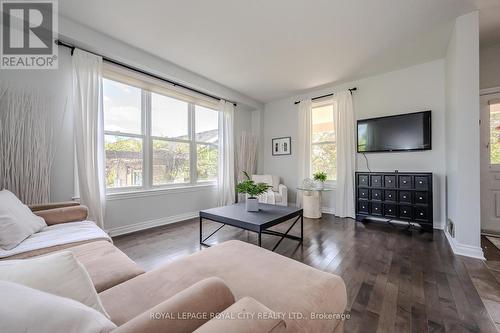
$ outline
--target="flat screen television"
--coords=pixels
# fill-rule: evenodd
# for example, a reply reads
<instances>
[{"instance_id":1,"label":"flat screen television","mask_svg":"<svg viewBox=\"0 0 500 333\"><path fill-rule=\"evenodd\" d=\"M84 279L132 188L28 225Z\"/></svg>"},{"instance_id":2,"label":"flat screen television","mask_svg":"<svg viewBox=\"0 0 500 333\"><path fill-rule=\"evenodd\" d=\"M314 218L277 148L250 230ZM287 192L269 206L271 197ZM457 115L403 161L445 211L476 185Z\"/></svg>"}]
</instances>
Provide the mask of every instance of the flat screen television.
<instances>
[{"instance_id":1,"label":"flat screen television","mask_svg":"<svg viewBox=\"0 0 500 333\"><path fill-rule=\"evenodd\" d=\"M431 150L431 111L420 112L390 116L362 120L358 120L357 125L357 149L358 153L408 151Z\"/></svg>"}]
</instances>

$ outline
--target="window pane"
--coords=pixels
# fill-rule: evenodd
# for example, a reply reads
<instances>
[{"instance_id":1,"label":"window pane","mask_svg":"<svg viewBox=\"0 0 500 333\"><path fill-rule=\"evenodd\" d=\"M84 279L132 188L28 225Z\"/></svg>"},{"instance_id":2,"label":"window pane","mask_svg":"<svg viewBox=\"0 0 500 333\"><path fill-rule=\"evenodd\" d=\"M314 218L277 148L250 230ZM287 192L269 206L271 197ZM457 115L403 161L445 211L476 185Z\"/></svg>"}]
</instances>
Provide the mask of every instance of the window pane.
<instances>
[{"instance_id":1,"label":"window pane","mask_svg":"<svg viewBox=\"0 0 500 333\"><path fill-rule=\"evenodd\" d=\"M218 161L218 151L217 146L200 144L197 144L197 173L198 181L213 181L217 179Z\"/></svg>"},{"instance_id":2,"label":"window pane","mask_svg":"<svg viewBox=\"0 0 500 333\"><path fill-rule=\"evenodd\" d=\"M103 79L104 121L105 131L112 131L135 134L142 134L141 117L141 89L107 79Z\"/></svg>"},{"instance_id":3,"label":"window pane","mask_svg":"<svg viewBox=\"0 0 500 333\"><path fill-rule=\"evenodd\" d=\"M312 145L312 149L311 158L312 174L319 172L326 172L328 180L336 180L336 144L316 144Z\"/></svg>"},{"instance_id":4,"label":"window pane","mask_svg":"<svg viewBox=\"0 0 500 333\"><path fill-rule=\"evenodd\" d=\"M196 141L211 143L218 143L218 111L200 106L196 105L195 108L195 123Z\"/></svg>"},{"instance_id":5,"label":"window pane","mask_svg":"<svg viewBox=\"0 0 500 333\"><path fill-rule=\"evenodd\" d=\"M186 183L190 181L189 174L190 173L189 166L189 154L190 148L188 143L172 142L160 140L153 140L153 185L159 185L179 183Z\"/></svg>"},{"instance_id":6,"label":"window pane","mask_svg":"<svg viewBox=\"0 0 500 333\"><path fill-rule=\"evenodd\" d=\"M142 139L133 138L121 136L105 135L105 142L106 164L106 183L108 188L114 188L134 186L142 186L143 156Z\"/></svg>"},{"instance_id":7,"label":"window pane","mask_svg":"<svg viewBox=\"0 0 500 333\"><path fill-rule=\"evenodd\" d=\"M500 103L490 104L490 164L500 164Z\"/></svg>"},{"instance_id":8,"label":"window pane","mask_svg":"<svg viewBox=\"0 0 500 333\"><path fill-rule=\"evenodd\" d=\"M188 124L188 103L172 98L160 94L152 93L152 136L180 139L189 139Z\"/></svg>"},{"instance_id":9,"label":"window pane","mask_svg":"<svg viewBox=\"0 0 500 333\"><path fill-rule=\"evenodd\" d=\"M335 141L333 117L333 104L323 106L319 107L312 108L312 143L318 142L331 141Z\"/></svg>"}]
</instances>

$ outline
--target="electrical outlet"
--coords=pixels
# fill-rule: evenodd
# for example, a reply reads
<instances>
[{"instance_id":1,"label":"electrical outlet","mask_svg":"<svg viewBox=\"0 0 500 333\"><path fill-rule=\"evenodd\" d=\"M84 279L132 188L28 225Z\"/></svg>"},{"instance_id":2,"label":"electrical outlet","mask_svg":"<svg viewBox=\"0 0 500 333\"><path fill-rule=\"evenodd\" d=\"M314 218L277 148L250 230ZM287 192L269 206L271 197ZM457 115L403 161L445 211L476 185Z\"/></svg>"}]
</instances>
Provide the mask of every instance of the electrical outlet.
<instances>
[{"instance_id":1,"label":"electrical outlet","mask_svg":"<svg viewBox=\"0 0 500 333\"><path fill-rule=\"evenodd\" d=\"M449 218L447 220L447 230L450 235L454 238L455 236L455 232L454 225L453 221Z\"/></svg>"}]
</instances>

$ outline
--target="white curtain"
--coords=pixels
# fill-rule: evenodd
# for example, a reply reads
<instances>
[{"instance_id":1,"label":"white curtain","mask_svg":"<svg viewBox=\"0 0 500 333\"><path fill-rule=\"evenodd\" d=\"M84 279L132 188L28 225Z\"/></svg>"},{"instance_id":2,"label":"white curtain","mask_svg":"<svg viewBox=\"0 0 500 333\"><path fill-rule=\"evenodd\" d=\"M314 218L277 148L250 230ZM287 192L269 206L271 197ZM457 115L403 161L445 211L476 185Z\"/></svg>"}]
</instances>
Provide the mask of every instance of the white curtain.
<instances>
[{"instance_id":1,"label":"white curtain","mask_svg":"<svg viewBox=\"0 0 500 333\"><path fill-rule=\"evenodd\" d=\"M355 118L352 97L350 91L343 91L335 94L334 98L338 106L334 110L334 127L336 135L337 149L337 185L335 197L335 215L341 217L348 217L355 218L355 198L354 194L355 174L355 151L355 147L356 143L355 138Z\"/></svg>"},{"instance_id":2,"label":"white curtain","mask_svg":"<svg viewBox=\"0 0 500 333\"><path fill-rule=\"evenodd\" d=\"M104 164L104 142L102 96L102 58L90 53L75 49L72 59L73 71L73 87L74 125L79 188L81 202L89 208L89 218L95 221L98 226L103 227L105 199Z\"/></svg>"},{"instance_id":3,"label":"white curtain","mask_svg":"<svg viewBox=\"0 0 500 333\"><path fill-rule=\"evenodd\" d=\"M301 186L304 179L310 177L311 169L311 131L312 127L311 118L312 103L311 99L301 100L298 106L299 118L298 129L299 127L298 136L298 159L299 163L298 168L298 186ZM297 192L296 202L298 207L302 207L302 198L299 192Z\"/></svg>"},{"instance_id":4,"label":"white curtain","mask_svg":"<svg viewBox=\"0 0 500 333\"><path fill-rule=\"evenodd\" d=\"M218 205L220 206L233 204L235 201L235 179L234 168L235 164L234 151L234 134L233 130L234 124L234 106L232 103L221 100L219 104L219 149L218 172Z\"/></svg>"},{"instance_id":5,"label":"white curtain","mask_svg":"<svg viewBox=\"0 0 500 333\"><path fill-rule=\"evenodd\" d=\"M244 179L243 171L245 171L250 175L254 174L256 170L258 139L256 135L247 131L243 131L240 135L236 154L237 159L236 170L236 180L240 181ZM241 194L238 197L238 201L242 201L245 195Z\"/></svg>"}]
</instances>

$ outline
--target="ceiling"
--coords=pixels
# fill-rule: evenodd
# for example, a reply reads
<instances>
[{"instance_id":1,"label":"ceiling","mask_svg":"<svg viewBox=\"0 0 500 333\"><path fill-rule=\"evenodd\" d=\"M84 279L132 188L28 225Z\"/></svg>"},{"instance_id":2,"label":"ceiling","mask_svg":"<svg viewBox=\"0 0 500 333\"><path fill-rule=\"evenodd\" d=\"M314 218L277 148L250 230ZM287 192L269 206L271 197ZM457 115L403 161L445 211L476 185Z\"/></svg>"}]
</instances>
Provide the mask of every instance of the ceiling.
<instances>
[{"instance_id":1,"label":"ceiling","mask_svg":"<svg viewBox=\"0 0 500 333\"><path fill-rule=\"evenodd\" d=\"M267 102L310 88L334 82L339 82L396 69L442 57L445 53L454 18L479 8L486 19L481 22L485 43L500 42L500 13L493 9L500 8L500 0L263 0L242 1L228 0L196 1L174 0L152 0L134 1L112 0L65 0L59 2L59 11L63 16L155 55L240 92L258 101Z\"/></svg>"}]
</instances>

